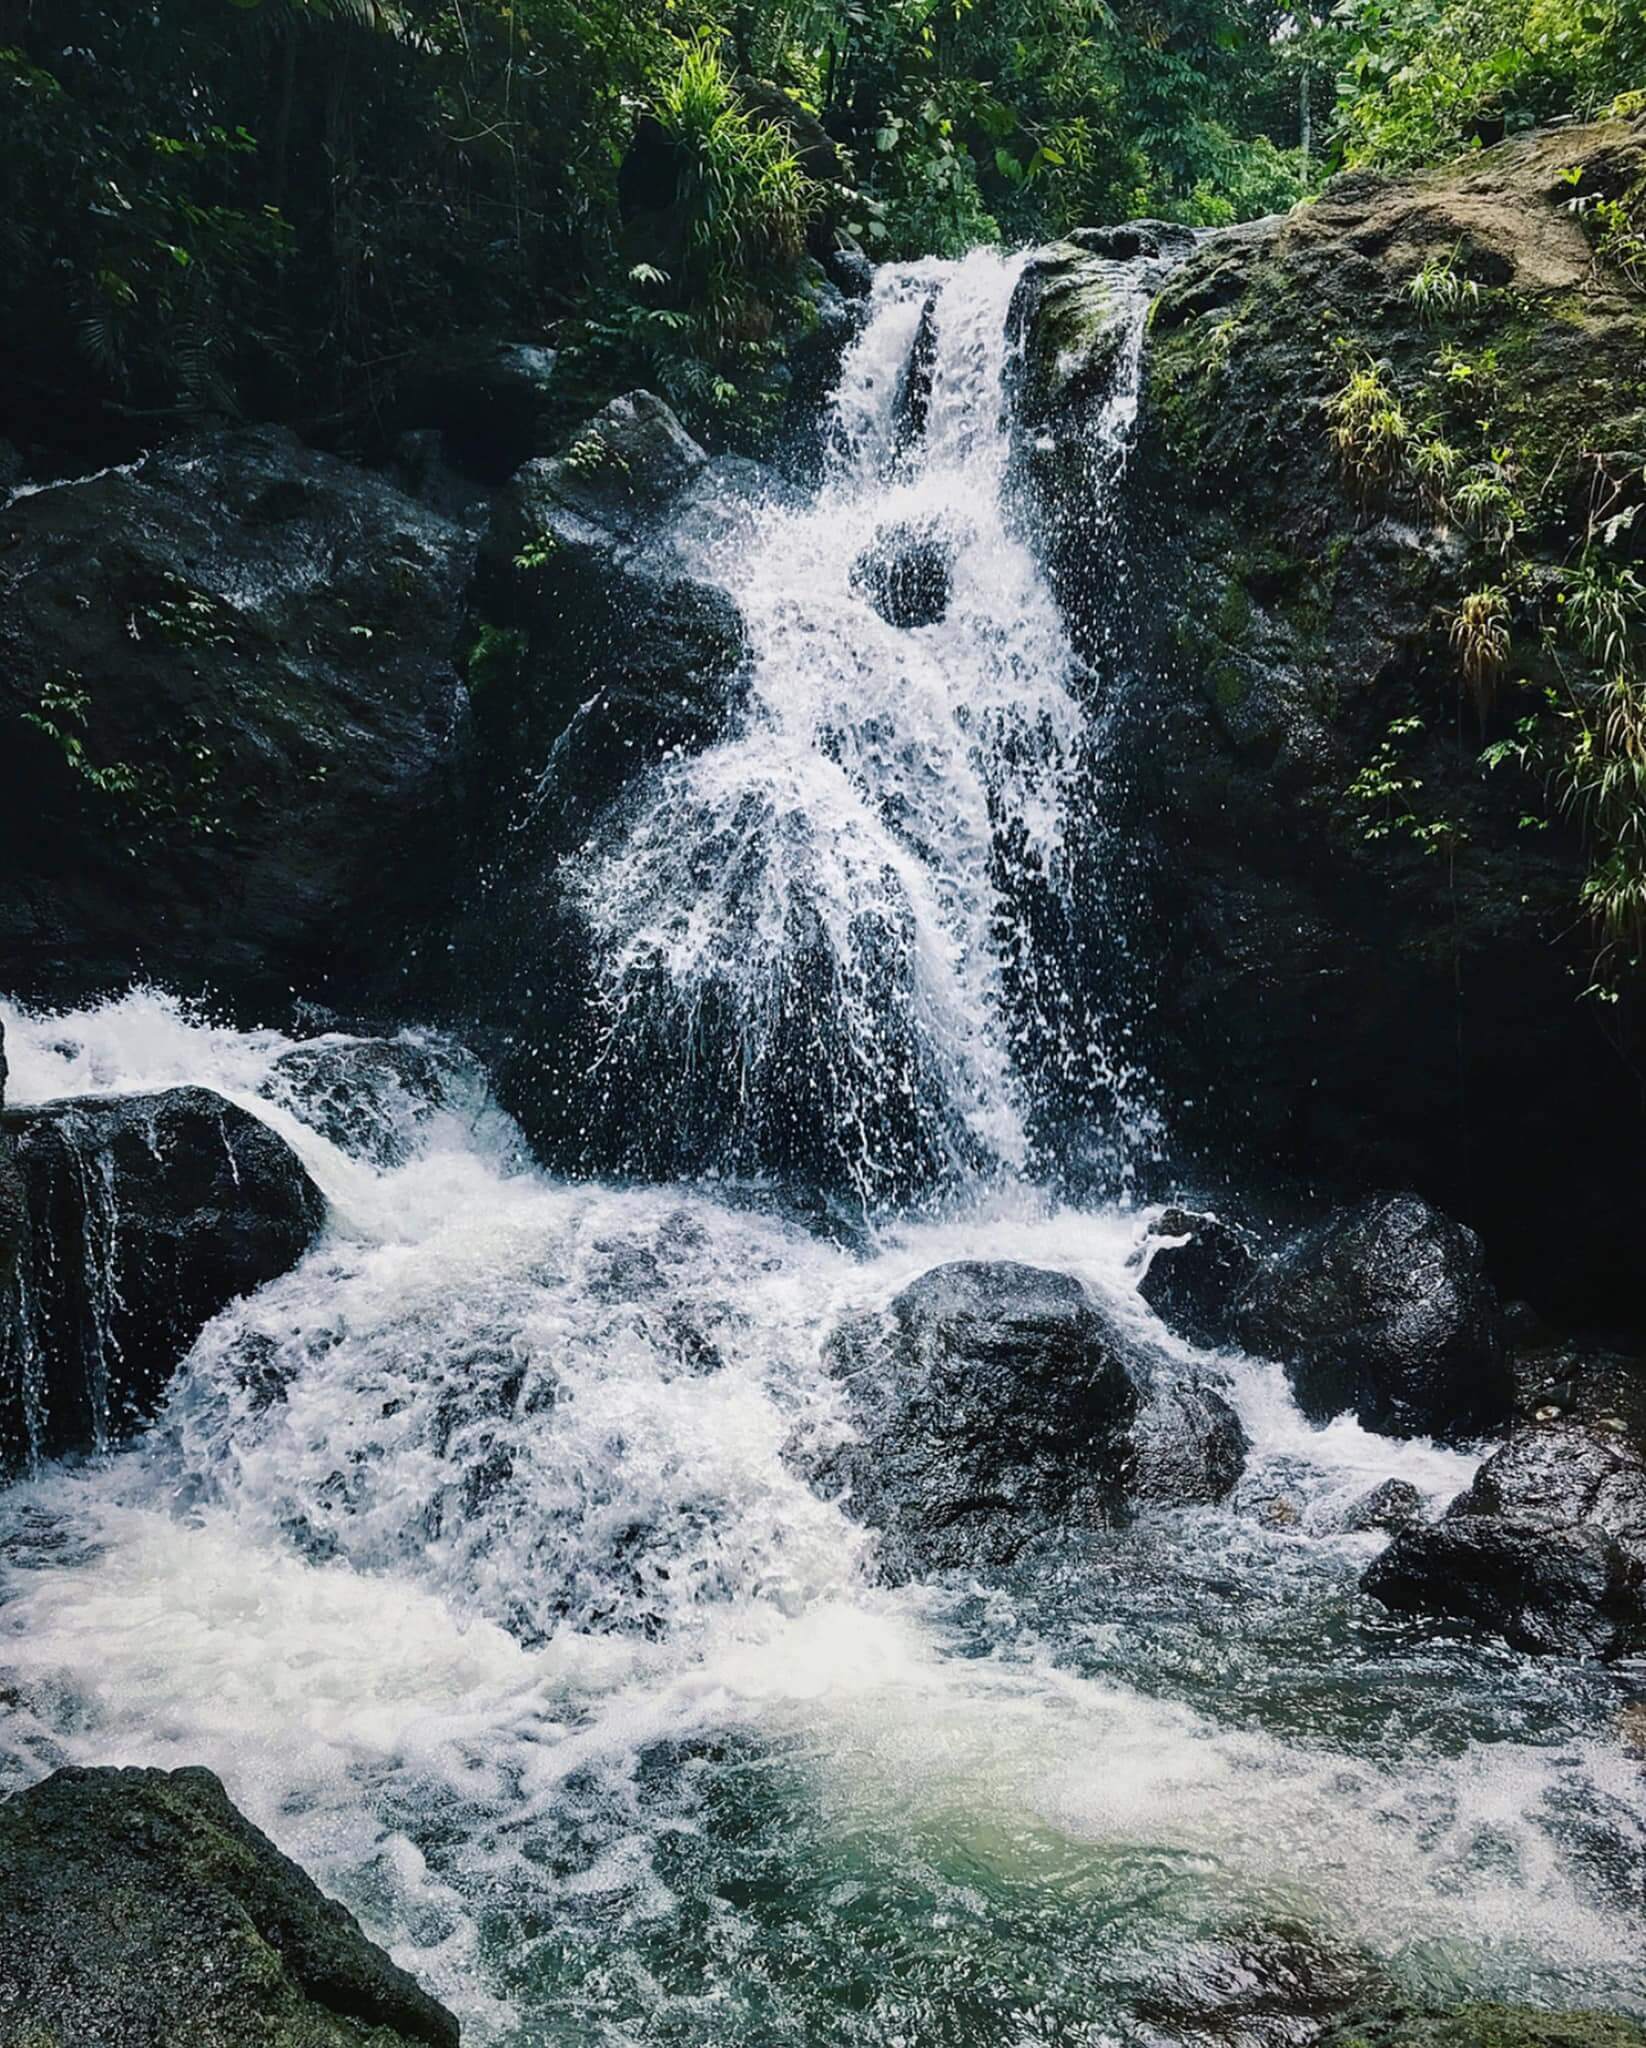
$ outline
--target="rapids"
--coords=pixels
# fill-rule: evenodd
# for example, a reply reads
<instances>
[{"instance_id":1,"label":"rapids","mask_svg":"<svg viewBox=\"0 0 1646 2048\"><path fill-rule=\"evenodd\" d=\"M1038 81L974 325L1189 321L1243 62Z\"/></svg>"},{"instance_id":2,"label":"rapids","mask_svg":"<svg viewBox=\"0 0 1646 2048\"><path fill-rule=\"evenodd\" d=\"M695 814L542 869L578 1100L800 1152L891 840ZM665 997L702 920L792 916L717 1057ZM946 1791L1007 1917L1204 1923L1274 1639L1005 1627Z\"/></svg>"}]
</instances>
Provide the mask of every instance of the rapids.
<instances>
[{"instance_id":1,"label":"rapids","mask_svg":"<svg viewBox=\"0 0 1646 2048\"><path fill-rule=\"evenodd\" d=\"M603 964L614 1062L664 1047L659 1103L697 1085L705 1042L739 1049L722 1166L688 1183L614 1186L546 1178L460 1049L446 1049L432 1099L343 1089L317 1110L282 1079L291 1036L229 1030L151 989L65 1016L3 1009L13 1100L203 1083L256 1113L291 1141L331 1204L329 1231L299 1266L205 1330L152 1431L115 1457L39 1471L0 1497L0 1786L71 1761L211 1765L242 1807L493 2047L872 2043L874 2048L1086 2048L1172 2039L1148 2011L1207 1940L1254 1923L1302 1925L1435 1998L1492 1993L1646 2013L1639 1963L1646 1824L1616 1723L1625 1677L1438 1638L1389 1618L1355 1583L1382 1537L1335 1533L1344 1506L1383 1478L1406 1478L1438 1507L1469 1479L1471 1455L1303 1421L1275 1368L1222 1356L1253 1456L1225 1506L1155 1514L1016 1573L888 1591L874 1580L871 1539L784 1462L797 1420L845 1426L820 1350L835 1323L948 1258L1006 1256L1074 1272L1146 1338L1191 1363L1136 1293L1149 1212L1123 1200L1079 1209L1054 1194L1046 1101L1091 1072L1117 1161L1155 1142L1150 1090L1105 1040L1101 1000L1005 942L1023 900L1079 887L1069 825L1101 759L1055 610L1012 516L1003 403L1010 259L887 271L836 398L837 456L815 502L774 513L720 565L751 619L758 669L748 724L702 759L666 764L618 839L589 848L576 885ZM880 525L935 520L955 538L954 601L942 623L899 634L851 592L850 567ZM794 1116L822 1114L861 1203L855 1227L826 1233L769 1173L753 1125L777 1097ZM896 446L897 380L934 285L938 355L923 449ZM1142 336L1142 300L1111 418L1119 477ZM806 1030L788 1036L796 959L805 961ZM944 1198L918 1211L886 1199L915 1178ZM802 1055L830 1085L796 1093Z\"/></svg>"}]
</instances>

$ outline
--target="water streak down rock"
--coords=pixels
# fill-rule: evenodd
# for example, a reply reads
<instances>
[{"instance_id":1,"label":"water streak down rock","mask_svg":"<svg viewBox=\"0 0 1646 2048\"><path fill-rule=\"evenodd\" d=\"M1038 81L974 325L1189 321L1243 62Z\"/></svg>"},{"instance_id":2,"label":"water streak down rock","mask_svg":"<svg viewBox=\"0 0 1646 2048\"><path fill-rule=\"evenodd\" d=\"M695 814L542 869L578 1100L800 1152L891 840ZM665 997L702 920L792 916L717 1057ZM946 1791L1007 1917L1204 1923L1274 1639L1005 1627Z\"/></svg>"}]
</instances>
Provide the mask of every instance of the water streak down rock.
<instances>
[{"instance_id":1,"label":"water streak down rock","mask_svg":"<svg viewBox=\"0 0 1646 2048\"><path fill-rule=\"evenodd\" d=\"M0 1331L0 1466L16 1467L68 1451L102 1450L129 1434L151 1416L173 1372L205 1322L228 1302L286 1271L311 1244L325 1218L325 1203L290 1147L269 1126L207 1089L187 1088L157 1094L79 1098L4 1112L0 1127L14 1147L27 1210L20 1257Z\"/></svg>"}]
</instances>

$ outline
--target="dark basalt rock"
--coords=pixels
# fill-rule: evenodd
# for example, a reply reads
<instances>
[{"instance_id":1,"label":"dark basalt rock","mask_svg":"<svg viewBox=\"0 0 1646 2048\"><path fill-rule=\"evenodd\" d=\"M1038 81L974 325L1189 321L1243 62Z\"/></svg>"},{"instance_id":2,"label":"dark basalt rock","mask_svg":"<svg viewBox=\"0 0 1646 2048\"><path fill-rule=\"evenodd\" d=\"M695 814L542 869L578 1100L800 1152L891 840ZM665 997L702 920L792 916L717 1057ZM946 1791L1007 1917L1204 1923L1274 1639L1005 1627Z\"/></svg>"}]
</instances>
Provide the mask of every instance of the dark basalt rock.
<instances>
[{"instance_id":1,"label":"dark basalt rock","mask_svg":"<svg viewBox=\"0 0 1646 2048\"><path fill-rule=\"evenodd\" d=\"M284 430L258 428L186 439L130 467L38 490L0 508L0 943L13 989L62 997L140 975L284 998L293 985L356 987L398 967L400 931L447 883L457 835L456 779L468 706L453 660L476 537L372 473L307 449Z\"/></svg>"},{"instance_id":2,"label":"dark basalt rock","mask_svg":"<svg viewBox=\"0 0 1646 2048\"><path fill-rule=\"evenodd\" d=\"M936 315L939 293L934 289L926 298L909 355L901 370L892 412L895 449L902 452L924 437L929 413L936 359L937 336Z\"/></svg>"},{"instance_id":3,"label":"dark basalt rock","mask_svg":"<svg viewBox=\"0 0 1646 2048\"><path fill-rule=\"evenodd\" d=\"M1486 1462L1440 1523L1400 1535L1364 1576L1366 1589L1390 1607L1476 1623L1533 1653L1610 1658L1646 1647L1646 1431L1641 1425L1646 1399L1646 1372L1628 1362L1604 1357L1559 1385L1563 1402L1543 1400L1535 1411L1550 1418L1525 1424Z\"/></svg>"},{"instance_id":4,"label":"dark basalt rock","mask_svg":"<svg viewBox=\"0 0 1646 2048\"><path fill-rule=\"evenodd\" d=\"M557 404L556 351L535 341L478 339L456 348L431 352L410 366L400 379L396 411L404 428L438 430L445 459L460 471L490 485L501 483L529 458L546 452L552 445Z\"/></svg>"},{"instance_id":5,"label":"dark basalt rock","mask_svg":"<svg viewBox=\"0 0 1646 2048\"><path fill-rule=\"evenodd\" d=\"M1257 1262L1244 1237L1235 1227L1212 1215L1174 1208L1167 1209L1151 1226L1144 1248L1148 1260L1137 1290L1171 1331L1193 1343L1214 1348L1230 1340L1234 1301L1254 1276Z\"/></svg>"},{"instance_id":6,"label":"dark basalt rock","mask_svg":"<svg viewBox=\"0 0 1646 2048\"><path fill-rule=\"evenodd\" d=\"M724 591L688 571L699 547L728 537L777 486L758 465L730 457L712 463L658 398L639 391L613 401L570 436L560 455L526 464L497 499L477 587L488 655L470 667L478 744L475 781L486 794L477 830L488 854L437 974L441 1001L489 1066L502 1101L542 1156L586 1166L590 1127L586 1084L597 1018L583 922L566 901L563 865L599 834L621 829L624 803L669 758L707 748L730 732L746 703L749 668L746 629L737 605Z\"/></svg>"},{"instance_id":7,"label":"dark basalt rock","mask_svg":"<svg viewBox=\"0 0 1646 2048\"><path fill-rule=\"evenodd\" d=\"M881 1313L858 1317L838 1330L828 1346L828 1368L849 1390L859 1429L858 1439L832 1450L813 1467L814 1482L824 1493L849 1492L852 1514L882 1532L880 1563L893 1582L955 1566L1008 1563L1036 1539L1063 1530L1106 1526L1117 1509L1125 1432L1138 1404L1122 1338L1074 1277L1005 1261L956 1263L921 1275Z\"/></svg>"},{"instance_id":8,"label":"dark basalt rock","mask_svg":"<svg viewBox=\"0 0 1646 2048\"><path fill-rule=\"evenodd\" d=\"M291 1268L325 1222L325 1202L284 1139L248 1113L205 1089L185 1088L157 1094L77 1098L4 1112L0 1127L14 1144L26 1209L18 1288L0 1336L0 1466L19 1467L38 1457L107 1447L151 1417L174 1371L204 1324L226 1304Z\"/></svg>"},{"instance_id":9,"label":"dark basalt rock","mask_svg":"<svg viewBox=\"0 0 1646 2048\"><path fill-rule=\"evenodd\" d=\"M951 597L954 548L952 541L933 527L902 523L883 527L853 565L851 584L886 622L898 628L913 628L937 623L946 615Z\"/></svg>"},{"instance_id":10,"label":"dark basalt rock","mask_svg":"<svg viewBox=\"0 0 1646 2048\"><path fill-rule=\"evenodd\" d=\"M1131 601L1118 602L1106 564L1084 573L1104 511L1084 489L1078 454L1104 403L1100 256L1078 251L1090 288L1082 306L1075 254L1045 253L1067 286L1029 326L1027 381L1090 363L1096 382L1066 415L1046 420L1026 475L1045 484L1047 526L1070 537L1064 591L1076 640L1102 674L1114 673L1113 638L1135 622L1145 635L1116 715L1122 786L1109 785L1111 827L1137 863L1152 1065L1174 1084L1174 1134L1185 1155L1345 1188L1410 1187L1480 1231L1497 1271L1548 1314L1641 1327L1638 1248L1646 1238L1646 1104L1638 1087L1645 1009L1585 1003L1595 939L1576 905L1588 855L1578 826L1551 806L1546 830L1521 828L1546 808L1541 775L1479 772L1480 745L1511 736L1517 705L1558 682L1530 611L1515 623L1515 675L1481 733L1459 716L1457 659L1440 626L1478 576L1478 555L1403 482L1367 492L1341 471L1324 406L1343 385L1345 358L1381 363L1419 415L1445 335L1419 318L1407 287L1425 262L1454 259L1492 290L1454 339L1494 350L1493 439L1539 480L1542 532L1520 536L1540 580L1583 532L1595 451L1640 448L1638 367L1646 351L1646 300L1618 271L1597 270L1591 241L1561 200L1563 167L1582 161L1594 189L1623 191L1646 171L1646 137L1638 120L1530 132L1455 165L1396 179L1353 173L1292 214L1209 235L1157 292L1149 320L1139 427L1124 494L1133 526ZM1459 856L1452 862L1351 792L1385 743L1393 746L1419 825L1449 824ZM1584 1229L1570 1227L1573 1188L1582 1189Z\"/></svg>"},{"instance_id":11,"label":"dark basalt rock","mask_svg":"<svg viewBox=\"0 0 1646 2048\"><path fill-rule=\"evenodd\" d=\"M1351 1504L1344 1514L1341 1525L1343 1533L1366 1533L1381 1531L1392 1535L1423 1524L1427 1519L1423 1495L1407 1481L1388 1479Z\"/></svg>"},{"instance_id":12,"label":"dark basalt rock","mask_svg":"<svg viewBox=\"0 0 1646 2048\"><path fill-rule=\"evenodd\" d=\"M1214 1503L1227 1497L1243 1474L1250 1443L1243 1425L1220 1386L1208 1375L1158 1369L1147 1384L1136 1416L1127 1433L1125 1492L1132 1503L1171 1506Z\"/></svg>"},{"instance_id":13,"label":"dark basalt rock","mask_svg":"<svg viewBox=\"0 0 1646 2048\"><path fill-rule=\"evenodd\" d=\"M1139 258L1186 257L1194 250L1198 238L1194 230L1172 222L1143 218L1110 226L1074 229L1065 239L1083 252L1119 262L1131 262Z\"/></svg>"},{"instance_id":14,"label":"dark basalt rock","mask_svg":"<svg viewBox=\"0 0 1646 2048\"><path fill-rule=\"evenodd\" d=\"M150 2048L161 2042L239 2048L458 2048L459 2022L363 1934L356 1920L236 1810L210 1771L67 1768L0 1804L0 1897L4 1897L6 1941L0 1960L0 2037L19 2048Z\"/></svg>"},{"instance_id":15,"label":"dark basalt rock","mask_svg":"<svg viewBox=\"0 0 1646 2048\"><path fill-rule=\"evenodd\" d=\"M960 1566L1001 1565L1072 1530L1107 1527L1132 1502L1169 1505L1220 1498L1239 1476L1246 1442L1238 1421L1210 1380L1183 1377L1137 1344L1073 1276L1003 1261L957 1263L923 1274L880 1312L853 1317L836 1332L826 1349L830 1371L847 1386L857 1431L852 1441L821 1449L800 1441L790 1450L822 1493L848 1493L851 1513L882 1532L880 1566L893 1581Z\"/></svg>"},{"instance_id":16,"label":"dark basalt rock","mask_svg":"<svg viewBox=\"0 0 1646 2048\"><path fill-rule=\"evenodd\" d=\"M824 257L824 267L831 281L846 298L854 300L866 299L872 294L875 265L861 249L854 246L839 246Z\"/></svg>"},{"instance_id":17,"label":"dark basalt rock","mask_svg":"<svg viewBox=\"0 0 1646 2048\"><path fill-rule=\"evenodd\" d=\"M1320 2048L1646 2048L1646 2027L1631 2019L1590 2011L1552 2012L1492 2004L1474 2004L1444 2013L1398 2008L1358 2013L1324 2038Z\"/></svg>"},{"instance_id":18,"label":"dark basalt rock","mask_svg":"<svg viewBox=\"0 0 1646 2048\"><path fill-rule=\"evenodd\" d=\"M1512 1409L1512 1388L1502 1341L1499 1306L1479 1241L1471 1232L1413 1196L1376 1197L1308 1232L1258 1273L1236 1304L1235 1326L1245 1348L1285 1364L1300 1406L1315 1421L1352 1409L1366 1427L1400 1435L1427 1434L1449 1441L1470 1440L1503 1425Z\"/></svg>"},{"instance_id":19,"label":"dark basalt rock","mask_svg":"<svg viewBox=\"0 0 1646 2048\"><path fill-rule=\"evenodd\" d=\"M525 464L498 501L483 555L479 605L509 649L496 673L472 674L488 784L505 807L529 790L536 822L561 850L580 843L594 819L645 767L672 749L697 750L721 735L742 701L748 651L741 615L726 592L682 573L668 538L675 519L705 517L691 487L710 482L708 459L663 402L643 391L613 400L572 436L562 454Z\"/></svg>"}]
</instances>

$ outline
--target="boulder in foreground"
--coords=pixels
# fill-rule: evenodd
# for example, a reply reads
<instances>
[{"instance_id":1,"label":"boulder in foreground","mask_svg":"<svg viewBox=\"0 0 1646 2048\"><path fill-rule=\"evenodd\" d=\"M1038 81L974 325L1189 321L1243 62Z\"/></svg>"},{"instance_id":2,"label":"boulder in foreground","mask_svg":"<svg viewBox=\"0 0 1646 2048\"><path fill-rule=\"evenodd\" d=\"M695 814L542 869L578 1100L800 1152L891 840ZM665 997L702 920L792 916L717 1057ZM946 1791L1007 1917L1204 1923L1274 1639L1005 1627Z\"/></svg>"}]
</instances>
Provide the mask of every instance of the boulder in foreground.
<instances>
[{"instance_id":1,"label":"boulder in foreground","mask_svg":"<svg viewBox=\"0 0 1646 2048\"><path fill-rule=\"evenodd\" d=\"M458 2021L362 1933L357 1921L240 1814L210 1771L67 1768L0 1804L0 1895L5 1901L5 1942L0 1951L0 2041L30 2048L414 2048L458 2048Z\"/></svg>"}]
</instances>

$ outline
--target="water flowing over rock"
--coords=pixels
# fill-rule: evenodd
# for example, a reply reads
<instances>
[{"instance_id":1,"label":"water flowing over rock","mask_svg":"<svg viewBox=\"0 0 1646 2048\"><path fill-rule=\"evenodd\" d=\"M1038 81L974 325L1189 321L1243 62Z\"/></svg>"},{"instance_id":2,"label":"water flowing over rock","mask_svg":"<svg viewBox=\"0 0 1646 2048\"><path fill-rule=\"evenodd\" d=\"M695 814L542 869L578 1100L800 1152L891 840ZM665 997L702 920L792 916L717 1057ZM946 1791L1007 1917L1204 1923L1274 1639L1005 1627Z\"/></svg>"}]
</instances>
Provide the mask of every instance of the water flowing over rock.
<instances>
[{"instance_id":1,"label":"water flowing over rock","mask_svg":"<svg viewBox=\"0 0 1646 2048\"><path fill-rule=\"evenodd\" d=\"M357 986L395 965L402 924L447 889L456 834L455 775L468 715L453 659L475 537L366 471L303 448L290 433L261 428L187 439L126 468L35 489L0 508L7 545L0 577L0 926L13 993L41 987L58 997L141 973L284 995L293 984Z\"/></svg>"},{"instance_id":2,"label":"water flowing over rock","mask_svg":"<svg viewBox=\"0 0 1646 2048\"><path fill-rule=\"evenodd\" d=\"M669 501L646 542L747 622L747 703L713 736L693 731L662 757L631 748L627 794L533 891L537 932L552 928L559 977L524 959L511 981L534 992L510 1027L504 1093L549 1155L621 1172L770 1174L860 1206L969 1185L1026 1160L1043 1125L1081 1115L1114 1173L1133 1151L1120 1132L1143 1116L1131 1064L1103 1012L1106 983L1077 927L1101 926L1100 826L1075 814L1085 743L1070 650L1046 586L1010 515L1006 315L1022 264L983 251L960 264L884 270L833 402L833 455L815 502L772 501L721 530L686 515L706 478L678 448ZM949 556L944 615L914 636L888 626L853 580L866 548L901 528L930 533ZM899 452L896 395L921 328L931 360L924 432ZM624 510L632 460L576 518ZM592 544L549 513L550 563ZM492 556L522 552L530 517L512 513ZM547 982L576 991L549 1016L534 1007ZM636 635L612 625L602 642L626 651Z\"/></svg>"},{"instance_id":3,"label":"water flowing over rock","mask_svg":"<svg viewBox=\"0 0 1646 2048\"><path fill-rule=\"evenodd\" d=\"M881 529L852 568L852 587L862 591L882 618L895 627L910 628L936 624L946 613L951 599L954 546L940 530L903 524Z\"/></svg>"},{"instance_id":4,"label":"water flowing over rock","mask_svg":"<svg viewBox=\"0 0 1646 2048\"><path fill-rule=\"evenodd\" d=\"M210 1771L68 1768L0 1803L0 1893L5 1909L5 1952L0 1964L0 2037L23 2048L149 2048L155 2041L208 2043L224 2048L458 2048L459 2023L362 1932L357 1922L238 1812Z\"/></svg>"},{"instance_id":5,"label":"water flowing over rock","mask_svg":"<svg viewBox=\"0 0 1646 2048\"><path fill-rule=\"evenodd\" d=\"M1150 1228L1146 1265L1139 1282L1139 1292L1171 1330L1196 1344L1215 1346L1231 1339L1234 1302L1254 1276L1257 1260L1241 1231L1217 1217L1173 1207L1164 1211Z\"/></svg>"},{"instance_id":6,"label":"water flowing over rock","mask_svg":"<svg viewBox=\"0 0 1646 2048\"><path fill-rule=\"evenodd\" d=\"M15 1153L26 1209L17 1275L0 1332L0 1459L13 1468L70 1450L101 1450L128 1435L153 1413L174 1370L203 1325L227 1303L285 1272L307 1248L324 1221L324 1201L285 1142L258 1119L206 1089L186 1088L159 1094L84 1098L6 1111L1 1122Z\"/></svg>"},{"instance_id":7,"label":"water flowing over rock","mask_svg":"<svg viewBox=\"0 0 1646 2048\"><path fill-rule=\"evenodd\" d=\"M1238 1301L1234 1322L1246 1348L1285 1363L1303 1411L1319 1420L1353 1409L1367 1427L1399 1434L1431 1434L1448 1441L1469 1440L1501 1427L1511 1411L1513 1392L1501 1331L1501 1311L1478 1238L1413 1196L1375 1198L1305 1234L1259 1272Z\"/></svg>"}]
</instances>

